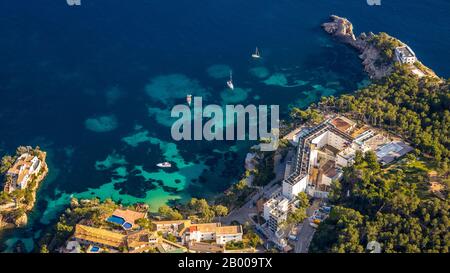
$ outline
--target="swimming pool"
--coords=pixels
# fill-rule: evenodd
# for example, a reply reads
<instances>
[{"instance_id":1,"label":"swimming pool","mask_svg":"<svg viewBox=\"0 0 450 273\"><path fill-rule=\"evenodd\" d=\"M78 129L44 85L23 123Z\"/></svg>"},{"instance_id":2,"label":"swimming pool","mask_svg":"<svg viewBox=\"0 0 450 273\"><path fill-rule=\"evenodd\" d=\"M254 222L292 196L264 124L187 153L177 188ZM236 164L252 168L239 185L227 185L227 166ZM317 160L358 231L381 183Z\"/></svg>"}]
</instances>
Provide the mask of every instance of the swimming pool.
<instances>
[{"instance_id":1,"label":"swimming pool","mask_svg":"<svg viewBox=\"0 0 450 273\"><path fill-rule=\"evenodd\" d=\"M124 222L122 226L124 229L131 229L132 228L132 224L128 222Z\"/></svg>"},{"instance_id":2,"label":"swimming pool","mask_svg":"<svg viewBox=\"0 0 450 273\"><path fill-rule=\"evenodd\" d=\"M92 246L90 250L90 252L97 252L101 249L100 248L96 246Z\"/></svg>"},{"instance_id":3,"label":"swimming pool","mask_svg":"<svg viewBox=\"0 0 450 273\"><path fill-rule=\"evenodd\" d=\"M109 222L115 223L120 225L125 229L127 230L132 228L134 226L130 223L125 221L126 220L122 218L114 215L113 215L106 220Z\"/></svg>"},{"instance_id":4,"label":"swimming pool","mask_svg":"<svg viewBox=\"0 0 450 273\"><path fill-rule=\"evenodd\" d=\"M117 224L122 225L127 222L122 218L114 215L113 215L106 220L109 222L115 223Z\"/></svg>"}]
</instances>

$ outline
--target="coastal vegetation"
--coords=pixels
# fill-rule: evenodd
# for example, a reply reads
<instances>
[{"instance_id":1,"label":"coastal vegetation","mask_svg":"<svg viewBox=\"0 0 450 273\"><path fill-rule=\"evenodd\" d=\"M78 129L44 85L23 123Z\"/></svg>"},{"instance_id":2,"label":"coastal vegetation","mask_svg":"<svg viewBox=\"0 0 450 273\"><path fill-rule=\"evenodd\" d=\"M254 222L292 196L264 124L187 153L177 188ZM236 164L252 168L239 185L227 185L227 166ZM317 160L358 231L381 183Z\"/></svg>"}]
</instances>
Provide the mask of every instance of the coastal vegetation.
<instances>
[{"instance_id":1,"label":"coastal vegetation","mask_svg":"<svg viewBox=\"0 0 450 273\"><path fill-rule=\"evenodd\" d=\"M80 200L73 198L70 205L59 218L57 222L54 226L48 228L40 239L39 244L41 250L44 249L48 251L55 251L64 244L73 233L76 225L82 221L87 224L99 227L106 225L113 224L104 221L104 216L110 214L119 207L117 204L110 199L107 199L102 202L98 199Z\"/></svg>"},{"instance_id":2,"label":"coastal vegetation","mask_svg":"<svg viewBox=\"0 0 450 273\"><path fill-rule=\"evenodd\" d=\"M244 178L240 180L240 181L233 185L228 189L221 195L216 199L215 203L220 204L227 207L230 210L234 208L238 207L245 203L245 202L249 196L256 189L252 188L251 188L247 185L246 178Z\"/></svg>"},{"instance_id":3,"label":"coastal vegetation","mask_svg":"<svg viewBox=\"0 0 450 273\"><path fill-rule=\"evenodd\" d=\"M176 208L172 208L166 205L161 206L158 210L158 213L160 217L166 220L173 220L190 219L196 222L201 223L207 223L212 221L216 217L222 217L228 215L228 207L221 205L211 205L204 199L191 198L186 204L179 204Z\"/></svg>"},{"instance_id":4,"label":"coastal vegetation","mask_svg":"<svg viewBox=\"0 0 450 273\"><path fill-rule=\"evenodd\" d=\"M306 193L304 192L300 192L297 197L298 203L297 207L292 211L289 213L286 222L287 225L296 225L304 221L307 217L307 209L309 206L309 199Z\"/></svg>"},{"instance_id":5,"label":"coastal vegetation","mask_svg":"<svg viewBox=\"0 0 450 273\"><path fill-rule=\"evenodd\" d=\"M322 113L317 109L312 108L310 107L305 110L299 109L301 108L293 107L290 114L291 118L298 120L303 123L307 122L311 122L315 124L317 124L323 121L324 117Z\"/></svg>"},{"instance_id":6,"label":"coastal vegetation","mask_svg":"<svg viewBox=\"0 0 450 273\"><path fill-rule=\"evenodd\" d=\"M225 246L227 250L237 250L250 249L254 249L259 246L263 244L263 242L261 238L257 235L249 223L248 225L248 223L243 226L243 233L244 233L242 241L233 241L227 242Z\"/></svg>"},{"instance_id":7,"label":"coastal vegetation","mask_svg":"<svg viewBox=\"0 0 450 273\"><path fill-rule=\"evenodd\" d=\"M270 152L266 152L262 153L261 158L258 163L255 170L251 173L254 175L253 185L258 186L263 186L270 182L271 180L275 178L274 167L274 160L275 152L271 151Z\"/></svg>"},{"instance_id":8,"label":"coastal vegetation","mask_svg":"<svg viewBox=\"0 0 450 273\"><path fill-rule=\"evenodd\" d=\"M402 44L398 39L397 39L388 35L387 33L383 32L380 33L376 35L372 35L369 39L368 42L372 44L375 48L379 49L380 55L380 59L379 57L378 61L380 64L390 64L394 61L395 53L395 48L403 45Z\"/></svg>"}]
</instances>

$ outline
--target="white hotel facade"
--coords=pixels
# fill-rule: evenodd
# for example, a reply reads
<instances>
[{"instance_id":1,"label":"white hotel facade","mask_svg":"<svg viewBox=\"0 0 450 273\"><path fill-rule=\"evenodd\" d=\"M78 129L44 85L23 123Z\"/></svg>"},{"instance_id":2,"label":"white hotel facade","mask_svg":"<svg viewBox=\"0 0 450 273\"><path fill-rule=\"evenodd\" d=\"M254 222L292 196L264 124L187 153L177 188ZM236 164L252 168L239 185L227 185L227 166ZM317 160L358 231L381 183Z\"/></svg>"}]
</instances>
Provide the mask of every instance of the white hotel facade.
<instances>
[{"instance_id":1,"label":"white hotel facade","mask_svg":"<svg viewBox=\"0 0 450 273\"><path fill-rule=\"evenodd\" d=\"M329 119L327 121L311 129L299 138L297 151L291 166L291 173L283 180L281 192L275 193L264 205L264 217L268 227L275 235L279 229L280 224L287 219L288 212L295 207L296 197L300 192L307 192L309 195L319 197L327 197L327 192L322 189L330 186L334 179L339 179L339 175L335 172L333 177L327 177L327 173L320 174L320 183L315 183L311 175L313 169L325 162L330 165L330 169L334 170L341 167L347 166L351 160L351 157L345 158L344 155L339 156L340 153L347 152L352 145L353 139L350 135L337 129Z\"/></svg>"}]
</instances>

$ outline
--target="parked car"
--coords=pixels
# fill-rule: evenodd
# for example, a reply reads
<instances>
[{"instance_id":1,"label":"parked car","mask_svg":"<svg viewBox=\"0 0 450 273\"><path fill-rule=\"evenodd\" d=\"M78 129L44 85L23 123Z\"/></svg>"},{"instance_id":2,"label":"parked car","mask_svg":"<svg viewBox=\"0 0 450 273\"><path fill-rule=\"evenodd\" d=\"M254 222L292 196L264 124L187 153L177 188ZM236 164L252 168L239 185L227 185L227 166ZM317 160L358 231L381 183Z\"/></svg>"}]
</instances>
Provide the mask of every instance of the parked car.
<instances>
[{"instance_id":1,"label":"parked car","mask_svg":"<svg viewBox=\"0 0 450 273\"><path fill-rule=\"evenodd\" d=\"M329 214L331 210L331 207L327 206L323 206L321 209L324 213Z\"/></svg>"}]
</instances>

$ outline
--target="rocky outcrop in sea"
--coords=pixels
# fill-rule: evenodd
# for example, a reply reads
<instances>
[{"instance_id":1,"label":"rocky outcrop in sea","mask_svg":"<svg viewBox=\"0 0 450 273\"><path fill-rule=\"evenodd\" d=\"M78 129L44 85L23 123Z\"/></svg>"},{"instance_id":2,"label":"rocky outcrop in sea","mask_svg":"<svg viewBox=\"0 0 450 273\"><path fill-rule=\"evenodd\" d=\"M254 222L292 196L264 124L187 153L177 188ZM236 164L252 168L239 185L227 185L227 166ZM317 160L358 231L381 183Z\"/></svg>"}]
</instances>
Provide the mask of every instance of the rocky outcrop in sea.
<instances>
[{"instance_id":1,"label":"rocky outcrop in sea","mask_svg":"<svg viewBox=\"0 0 450 273\"><path fill-rule=\"evenodd\" d=\"M380 51L368 41L376 34L370 33L362 33L357 37L354 35L352 23L347 19L334 15L330 15L331 21L322 24L323 29L332 36L342 42L350 45L359 51L360 53L359 57L363 60L362 62L364 69L369 75L371 79L379 79L389 75L393 70L393 63L385 63L379 62L380 58Z\"/></svg>"}]
</instances>

